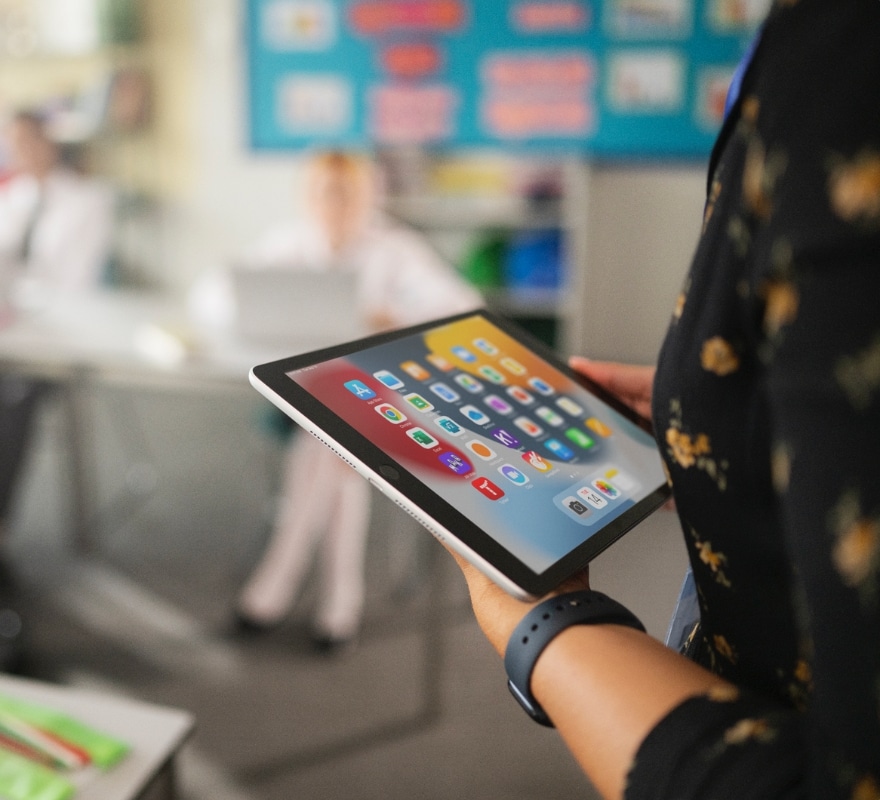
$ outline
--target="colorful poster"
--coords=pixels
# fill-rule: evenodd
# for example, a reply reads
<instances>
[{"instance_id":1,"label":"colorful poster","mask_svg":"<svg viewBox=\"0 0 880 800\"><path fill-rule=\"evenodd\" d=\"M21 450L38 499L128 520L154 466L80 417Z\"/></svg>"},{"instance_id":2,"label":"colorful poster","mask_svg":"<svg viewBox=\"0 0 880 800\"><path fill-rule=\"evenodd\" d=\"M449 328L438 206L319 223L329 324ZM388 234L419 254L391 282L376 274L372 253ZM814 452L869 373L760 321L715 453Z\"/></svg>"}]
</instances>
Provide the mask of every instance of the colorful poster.
<instances>
[{"instance_id":1,"label":"colorful poster","mask_svg":"<svg viewBox=\"0 0 880 800\"><path fill-rule=\"evenodd\" d=\"M546 151L579 151L598 157L704 156L721 122L727 83L769 4L769 0L345 0L246 0L249 131L253 149L284 150L316 145L350 147L409 145L453 147L498 146Z\"/></svg>"}]
</instances>

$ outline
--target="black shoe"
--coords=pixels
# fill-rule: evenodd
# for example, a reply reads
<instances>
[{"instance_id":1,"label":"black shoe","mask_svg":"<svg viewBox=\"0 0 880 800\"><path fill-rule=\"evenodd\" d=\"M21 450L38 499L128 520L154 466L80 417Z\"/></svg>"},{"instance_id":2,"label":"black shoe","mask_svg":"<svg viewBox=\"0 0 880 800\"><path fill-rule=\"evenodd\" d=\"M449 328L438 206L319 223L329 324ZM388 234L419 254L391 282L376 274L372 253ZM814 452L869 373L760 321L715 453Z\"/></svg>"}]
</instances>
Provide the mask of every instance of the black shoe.
<instances>
[{"instance_id":1,"label":"black shoe","mask_svg":"<svg viewBox=\"0 0 880 800\"><path fill-rule=\"evenodd\" d=\"M356 639L354 636L342 637L333 636L317 632L313 632L311 636L311 642L314 650L321 655L330 656L339 655L349 652L355 648L356 644Z\"/></svg>"},{"instance_id":2,"label":"black shoe","mask_svg":"<svg viewBox=\"0 0 880 800\"><path fill-rule=\"evenodd\" d=\"M250 616L240 610L235 610L233 614L233 630L235 634L242 636L257 636L266 634L276 629L281 625L280 621L276 622L264 622Z\"/></svg>"}]
</instances>

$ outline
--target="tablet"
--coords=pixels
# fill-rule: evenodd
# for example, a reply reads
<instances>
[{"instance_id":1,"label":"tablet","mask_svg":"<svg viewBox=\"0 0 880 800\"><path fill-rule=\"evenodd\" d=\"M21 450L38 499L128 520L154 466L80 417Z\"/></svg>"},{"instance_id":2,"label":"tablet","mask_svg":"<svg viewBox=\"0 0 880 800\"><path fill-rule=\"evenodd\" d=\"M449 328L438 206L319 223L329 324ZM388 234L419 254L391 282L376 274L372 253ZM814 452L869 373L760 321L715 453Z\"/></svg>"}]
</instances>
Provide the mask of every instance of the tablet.
<instances>
[{"instance_id":1,"label":"tablet","mask_svg":"<svg viewBox=\"0 0 880 800\"><path fill-rule=\"evenodd\" d=\"M669 490L649 423L600 388L568 368L548 348L506 319L480 310L257 366L249 374L254 387L445 543L513 595L525 600L545 595L666 501Z\"/></svg>"}]
</instances>

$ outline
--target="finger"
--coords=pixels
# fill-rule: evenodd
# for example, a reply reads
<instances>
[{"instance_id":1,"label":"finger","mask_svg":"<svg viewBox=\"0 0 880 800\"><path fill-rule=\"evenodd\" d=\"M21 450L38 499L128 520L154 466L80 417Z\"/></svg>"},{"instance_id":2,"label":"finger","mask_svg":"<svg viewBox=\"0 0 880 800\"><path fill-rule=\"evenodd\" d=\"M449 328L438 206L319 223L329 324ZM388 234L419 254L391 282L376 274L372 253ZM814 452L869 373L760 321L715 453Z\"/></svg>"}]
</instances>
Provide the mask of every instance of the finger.
<instances>
[{"instance_id":1,"label":"finger","mask_svg":"<svg viewBox=\"0 0 880 800\"><path fill-rule=\"evenodd\" d=\"M575 356L569 360L570 366L576 371L592 380L633 407L643 415L649 415L654 371L654 367L648 366L622 364L613 362L594 361L585 357Z\"/></svg>"}]
</instances>

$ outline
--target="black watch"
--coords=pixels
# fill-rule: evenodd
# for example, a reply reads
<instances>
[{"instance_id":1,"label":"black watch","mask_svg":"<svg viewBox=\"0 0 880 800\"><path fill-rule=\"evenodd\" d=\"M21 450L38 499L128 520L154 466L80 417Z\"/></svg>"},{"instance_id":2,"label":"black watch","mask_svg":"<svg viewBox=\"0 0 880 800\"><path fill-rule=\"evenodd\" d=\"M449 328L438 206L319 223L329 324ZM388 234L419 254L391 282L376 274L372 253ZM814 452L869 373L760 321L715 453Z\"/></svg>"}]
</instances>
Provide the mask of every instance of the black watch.
<instances>
[{"instance_id":1,"label":"black watch","mask_svg":"<svg viewBox=\"0 0 880 800\"><path fill-rule=\"evenodd\" d=\"M532 695L530 688L530 679L537 659L553 638L570 626L582 624L614 624L627 626L645 632L644 626L634 614L621 604L598 591L584 590L561 595L547 600L532 609L516 627L506 647L504 662L508 678L508 687L515 698L533 720L548 727L554 727L553 723Z\"/></svg>"}]
</instances>

